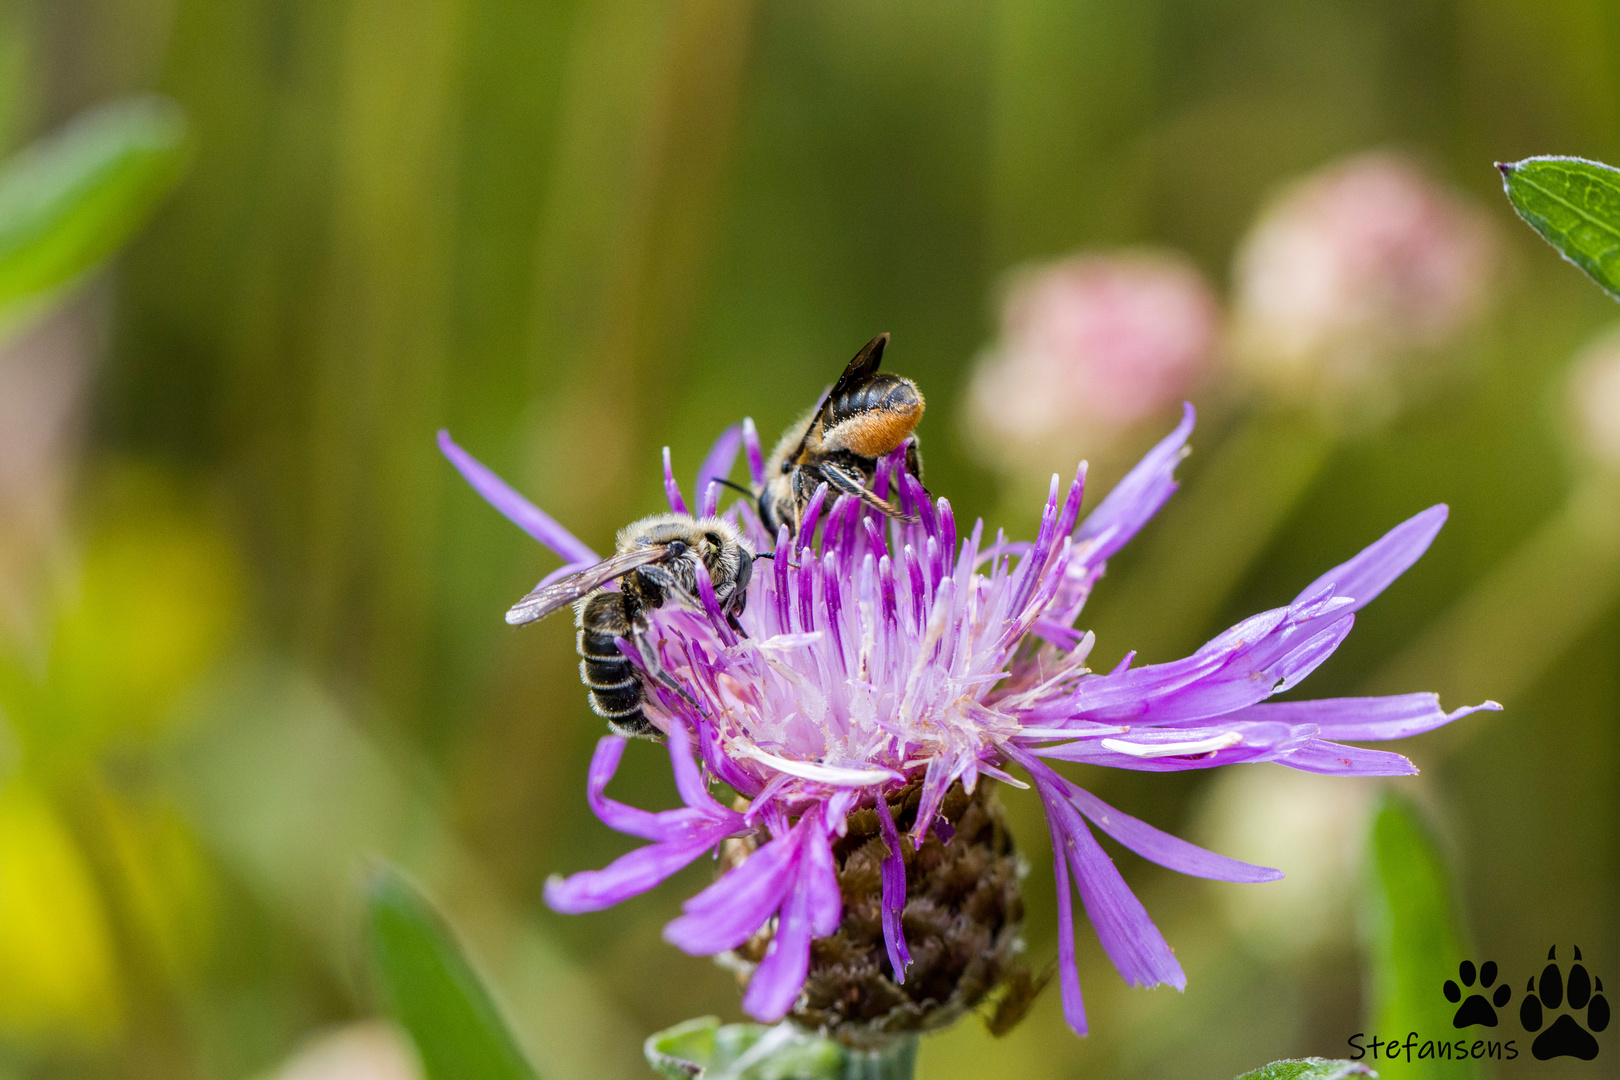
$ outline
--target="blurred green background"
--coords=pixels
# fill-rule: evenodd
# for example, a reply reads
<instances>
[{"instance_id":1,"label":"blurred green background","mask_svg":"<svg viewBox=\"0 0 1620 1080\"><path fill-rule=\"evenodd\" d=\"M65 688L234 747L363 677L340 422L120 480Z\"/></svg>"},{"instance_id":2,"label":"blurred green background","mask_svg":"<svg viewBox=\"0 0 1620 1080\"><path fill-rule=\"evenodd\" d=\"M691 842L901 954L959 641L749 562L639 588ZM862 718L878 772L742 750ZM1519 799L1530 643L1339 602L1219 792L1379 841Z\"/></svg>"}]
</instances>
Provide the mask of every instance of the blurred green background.
<instances>
[{"instance_id":1,"label":"blurred green background","mask_svg":"<svg viewBox=\"0 0 1620 1080\"><path fill-rule=\"evenodd\" d=\"M559 918L538 902L545 876L599 865L629 847L585 809L583 769L603 724L587 710L565 619L513 633L500 614L556 561L481 503L436 454L440 425L600 551L620 524L660 507L659 446L688 478L716 432L746 414L771 438L874 332L893 332L889 363L925 388L928 484L966 516L1032 533L1045 476L1011 477L977 459L962 431L969 365L995 336L999 282L1025 261L1139 243L1183 251L1225 292L1238 243L1278 185L1346 155L1384 146L1407 152L1491 217L1504 255L1487 312L1435 356L1452 374L1376 422L1312 436L1324 449L1252 537L1204 536L1186 509L1212 459L1245 465L1207 480L1204 512L1244 515L1286 468L1235 439L1288 424L1223 370L1205 385L1182 496L1110 568L1091 609L1106 663L1142 641L1196 641L1298 588L1426 504L1451 504L1448 529L1304 689L1312 696L1436 688L1450 708L1495 696L1508 707L1402 746L1425 771L1398 786L1419 801L1453 863L1475 959L1497 959L1519 988L1556 941L1618 987L1620 544L1610 477L1575 451L1563 400L1569 359L1620 311L1512 217L1491 162L1550 152L1620 160L1620 7L1598 1L1002 0L996 3L574 3L486 0L0 0L0 148L8 155L106 100L157 90L190 120L186 175L120 257L14 316L0 361L0 574L5 682L0 730L0 1077L384 1077L387 1036L348 1027L353 1068L287 1061L313 1038L377 1013L359 942L358 884L370 855L387 854L419 876L466 938L544 1076L640 1077L643 1036L700 1013L738 1016L732 976L661 943L658 930L711 871L700 864L657 892L597 916ZM1346 1037L1371 1028L1358 850L1379 785L1260 768L1248 774L1084 775L1088 788L1165 829L1289 871L1284 886L1222 886L1180 878L1111 847L1189 973L1186 993L1126 989L1083 929L1080 961L1093 1035L1068 1035L1053 992L999 1043L971 1021L923 1046L924 1077L1225 1077L1279 1056L1347 1053ZM1109 606L1110 587L1142 581L1177 528L1241 572L1193 624L1171 603ZM1056 952L1051 866L1035 802L1006 794L1030 861L1028 945L1038 963ZM616 789L649 808L675 800L661 750L632 747ZM1585 1065L1510 1062L1500 1075L1619 1075L1620 1047Z\"/></svg>"}]
</instances>

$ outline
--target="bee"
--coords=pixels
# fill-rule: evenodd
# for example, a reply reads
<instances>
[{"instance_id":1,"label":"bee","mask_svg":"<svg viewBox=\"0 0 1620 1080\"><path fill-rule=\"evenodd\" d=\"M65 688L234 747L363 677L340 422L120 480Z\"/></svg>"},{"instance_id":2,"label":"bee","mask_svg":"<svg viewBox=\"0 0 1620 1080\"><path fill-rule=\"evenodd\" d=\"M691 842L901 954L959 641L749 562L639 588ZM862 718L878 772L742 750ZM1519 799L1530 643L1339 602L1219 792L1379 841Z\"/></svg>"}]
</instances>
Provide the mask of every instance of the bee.
<instances>
[{"instance_id":1,"label":"bee","mask_svg":"<svg viewBox=\"0 0 1620 1080\"><path fill-rule=\"evenodd\" d=\"M744 608L755 555L735 525L721 518L668 513L645 517L623 528L616 536L615 554L593 566L536 588L514 605L504 617L513 626L536 621L566 605L574 605L581 678L594 711L606 719L613 734L629 737L658 738L658 732L643 712L644 691L640 675L619 649L615 639L639 640L648 628L646 612L662 607L673 595L695 603L698 560L706 567L718 604L735 628ZM617 592L605 587L618 579Z\"/></svg>"},{"instance_id":2,"label":"bee","mask_svg":"<svg viewBox=\"0 0 1620 1080\"><path fill-rule=\"evenodd\" d=\"M787 429L768 462L763 488L756 493L761 521L773 535L785 523L796 534L803 509L821 483L826 481L833 494L849 494L886 516L899 517L900 512L869 489L881 458L897 449L913 433L924 411L924 398L912 379L877 371L890 334L884 332L867 343L849 363L838 380L807 414ZM905 467L914 477L921 478L921 462L914 441L907 451Z\"/></svg>"}]
</instances>

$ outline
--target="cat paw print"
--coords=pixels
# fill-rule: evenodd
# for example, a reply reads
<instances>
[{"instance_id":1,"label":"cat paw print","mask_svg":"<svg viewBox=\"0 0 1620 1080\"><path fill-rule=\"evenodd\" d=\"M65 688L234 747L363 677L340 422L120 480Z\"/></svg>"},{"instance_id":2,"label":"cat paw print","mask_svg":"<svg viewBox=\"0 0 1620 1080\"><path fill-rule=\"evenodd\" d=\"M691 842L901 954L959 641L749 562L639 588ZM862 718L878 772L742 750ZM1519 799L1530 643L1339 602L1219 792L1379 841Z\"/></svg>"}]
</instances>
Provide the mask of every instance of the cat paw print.
<instances>
[{"instance_id":1,"label":"cat paw print","mask_svg":"<svg viewBox=\"0 0 1620 1080\"><path fill-rule=\"evenodd\" d=\"M1574 961L1566 979L1557 964L1554 947L1549 949L1548 963L1538 979L1532 977L1520 1011L1521 1023L1528 1032L1539 1032L1531 1047L1532 1054L1538 1061L1567 1056L1589 1061L1597 1056L1600 1048L1592 1033L1604 1031L1610 1019L1610 1007L1602 992L1601 980L1592 978L1582 964L1579 947L1574 949ZM1545 1030L1546 1013L1567 1006L1568 1011L1561 1011ZM1584 1027L1575 1014L1586 1013Z\"/></svg>"},{"instance_id":2,"label":"cat paw print","mask_svg":"<svg viewBox=\"0 0 1620 1080\"><path fill-rule=\"evenodd\" d=\"M1446 980L1442 987L1445 997L1452 1003L1461 1003L1453 1019L1454 1027L1459 1029L1475 1026L1495 1027L1498 1023L1497 1009L1506 1005L1511 997L1511 988L1505 983L1498 985L1489 1001L1484 994L1496 981L1498 970L1495 961L1486 961L1477 970L1473 962L1464 959L1459 966L1458 981ZM1464 990L1474 988L1477 975L1479 992L1471 993L1463 1000Z\"/></svg>"}]
</instances>

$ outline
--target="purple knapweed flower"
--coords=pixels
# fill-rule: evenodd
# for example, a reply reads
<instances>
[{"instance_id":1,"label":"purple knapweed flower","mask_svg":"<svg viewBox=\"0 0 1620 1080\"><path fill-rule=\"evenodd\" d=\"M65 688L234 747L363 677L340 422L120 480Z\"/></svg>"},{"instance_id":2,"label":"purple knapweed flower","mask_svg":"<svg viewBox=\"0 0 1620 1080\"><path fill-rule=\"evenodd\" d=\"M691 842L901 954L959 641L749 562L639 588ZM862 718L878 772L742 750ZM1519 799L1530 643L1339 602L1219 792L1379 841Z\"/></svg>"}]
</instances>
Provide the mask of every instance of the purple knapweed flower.
<instances>
[{"instance_id":1,"label":"purple knapweed flower","mask_svg":"<svg viewBox=\"0 0 1620 1080\"><path fill-rule=\"evenodd\" d=\"M1190 875L1236 882L1274 881L1282 873L1211 853L1113 809L1054 769L1059 760L1155 772L1269 761L1310 772L1355 776L1409 775L1416 768L1401 755L1346 744L1416 735L1493 703L1444 713L1434 694L1269 703L1308 675L1346 638L1358 611L1422 555L1446 518L1444 505L1417 514L1302 590L1291 604L1253 616L1179 661L1092 672L1085 666L1094 638L1074 625L1107 561L1169 498L1194 420L1190 405L1182 422L1082 521L1083 465L1065 492L1056 476L1034 541L985 540L981 522L961 538L948 501L934 501L902 467L904 446L882 464L874 486L881 497L893 483L911 521L881 520L846 496L829 505L824 487L807 506L798 536L767 536L745 501L730 507L758 550L776 552L754 572L739 634L722 613L701 573L698 598L649 612L649 632L622 644L644 678L647 714L665 734L683 808L656 813L625 806L604 795L626 745L619 737L600 740L586 785L592 808L610 828L651 841L606 867L548 881L544 898L558 912L596 911L646 891L730 838L746 837L745 850L665 928L665 939L692 954L754 951L743 1009L760 1020L775 1021L794 1011L811 978L812 942L837 932L851 904L834 851L863 836L880 909L883 975L900 984L909 974L907 856L928 841L947 845L968 820L985 836L999 830L999 809L977 818L940 812L993 777L1042 799L1052 835L1060 914L1058 968L1064 1014L1076 1033L1087 1029L1076 966L1071 879L1103 948L1128 983L1185 987L1175 956L1090 829L1094 827L1153 862ZM441 447L481 495L574 568L596 559L585 546L441 435ZM715 512L720 487L742 441L757 486L764 466L751 422L725 434L699 473L700 515ZM992 898L1011 923L1022 917L1015 887ZM687 510L665 454L666 487L674 511ZM729 807L710 794L716 781L738 796Z\"/></svg>"}]
</instances>

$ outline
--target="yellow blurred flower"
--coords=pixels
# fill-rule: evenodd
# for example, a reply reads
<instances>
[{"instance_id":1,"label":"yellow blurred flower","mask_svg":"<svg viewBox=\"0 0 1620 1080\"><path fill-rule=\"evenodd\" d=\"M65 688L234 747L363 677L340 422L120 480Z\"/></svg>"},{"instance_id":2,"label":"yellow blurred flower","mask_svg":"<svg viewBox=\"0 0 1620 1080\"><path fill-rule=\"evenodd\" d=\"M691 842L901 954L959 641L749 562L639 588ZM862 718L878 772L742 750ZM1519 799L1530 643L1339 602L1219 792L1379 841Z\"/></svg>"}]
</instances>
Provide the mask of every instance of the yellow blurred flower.
<instances>
[{"instance_id":1,"label":"yellow blurred flower","mask_svg":"<svg viewBox=\"0 0 1620 1080\"><path fill-rule=\"evenodd\" d=\"M120 1013L113 941L104 905L91 871L76 842L47 799L28 782L15 777L0 787L0 1029L7 1037L73 1034L97 1038L115 1026Z\"/></svg>"}]
</instances>

